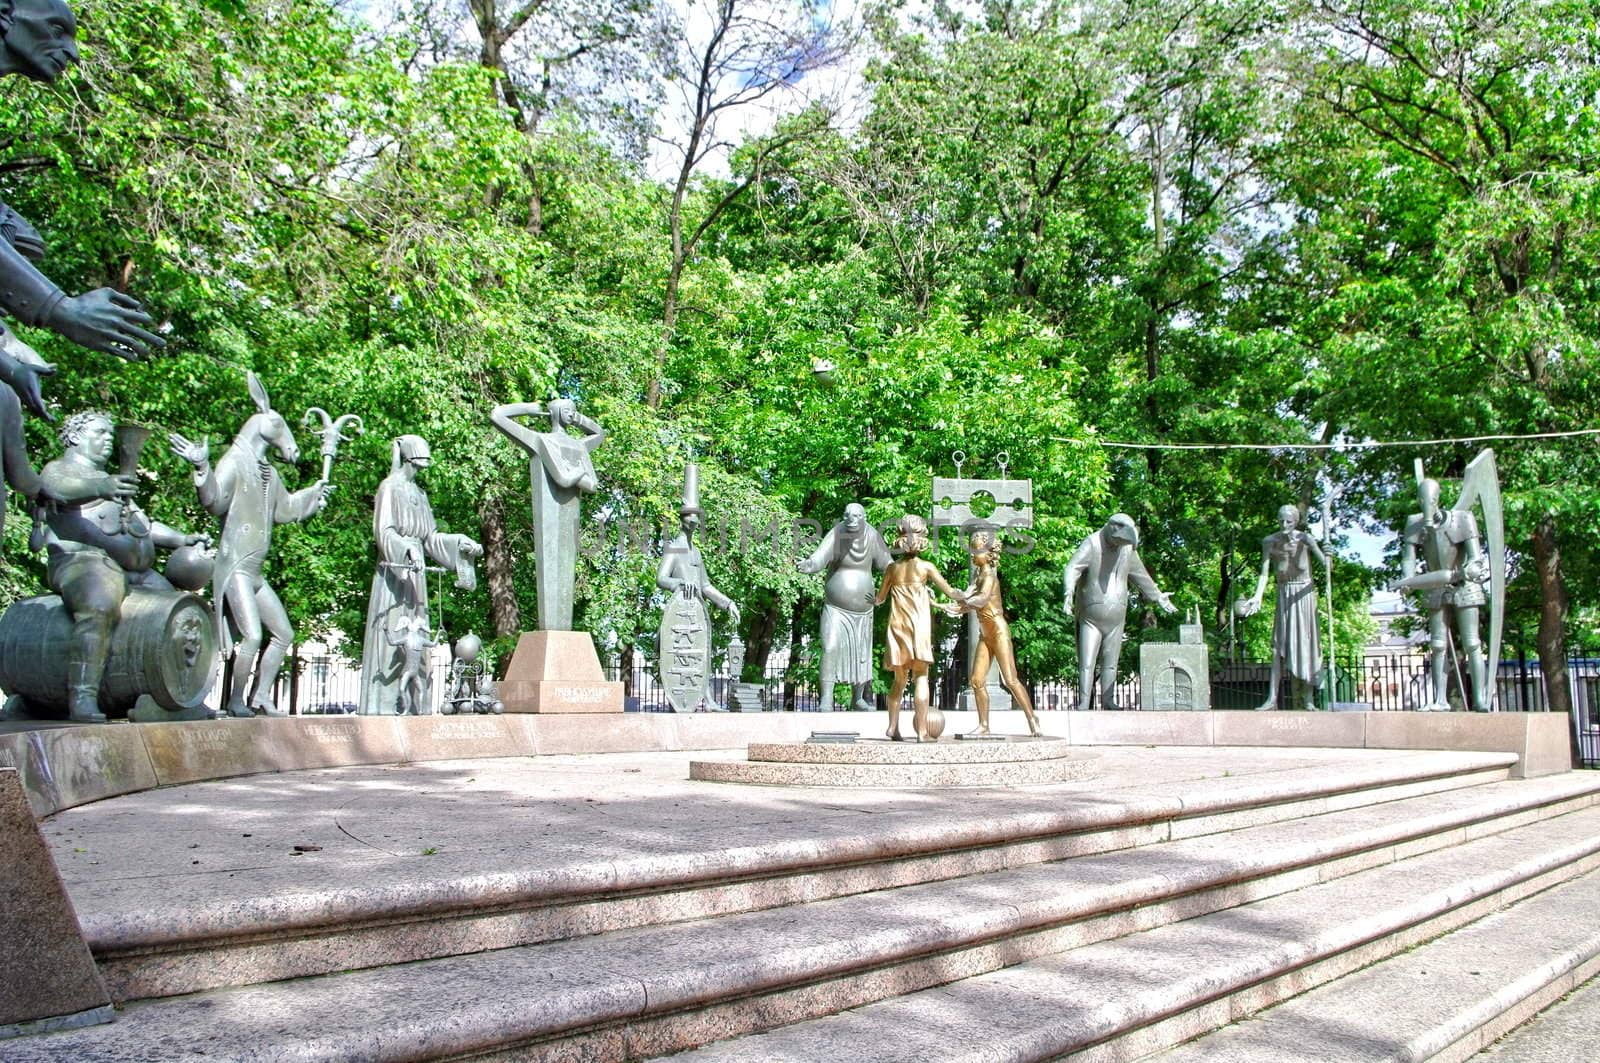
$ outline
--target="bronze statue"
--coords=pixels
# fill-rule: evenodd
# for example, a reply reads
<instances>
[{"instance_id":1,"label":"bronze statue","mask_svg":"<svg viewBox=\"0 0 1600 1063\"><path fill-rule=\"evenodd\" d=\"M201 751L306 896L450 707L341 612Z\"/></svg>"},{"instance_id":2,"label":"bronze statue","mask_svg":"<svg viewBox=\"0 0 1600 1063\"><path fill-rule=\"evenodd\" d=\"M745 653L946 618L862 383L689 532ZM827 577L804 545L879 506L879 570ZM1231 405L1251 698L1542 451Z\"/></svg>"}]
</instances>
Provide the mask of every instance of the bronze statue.
<instances>
[{"instance_id":1,"label":"bronze statue","mask_svg":"<svg viewBox=\"0 0 1600 1063\"><path fill-rule=\"evenodd\" d=\"M993 531L981 530L970 535L969 552L973 566L973 582L965 592L963 603L952 615L968 612L976 614L979 636L971 668L970 689L979 719L976 735L990 734L989 719L990 700L987 685L991 662L998 665L1002 683L1025 715L1031 734L1038 736L1041 732L1031 699L1018 674L1009 624L1005 616L998 575L999 539Z\"/></svg>"},{"instance_id":2,"label":"bronze statue","mask_svg":"<svg viewBox=\"0 0 1600 1063\"><path fill-rule=\"evenodd\" d=\"M277 593L265 580L263 570L274 524L305 521L323 509L333 486L324 479L291 494L267 457L269 445L291 464L299 458L299 448L284 417L272 409L265 389L253 372L246 377L257 412L249 417L213 470L206 438L193 442L174 432L169 438L173 452L191 464L200 501L208 512L221 519L218 556L212 583L218 642L224 656L234 655L235 663L226 707L231 716L279 715L272 697L277 674L293 641L293 628ZM252 669L256 682L251 693Z\"/></svg>"},{"instance_id":3,"label":"bronze statue","mask_svg":"<svg viewBox=\"0 0 1600 1063\"><path fill-rule=\"evenodd\" d=\"M928 671L934 660L931 602L928 586L930 582L949 598L961 603L966 597L951 587L936 567L919 556L929 543L927 522L920 516L908 514L899 520L895 551L903 555L887 567L874 604L890 603L884 664L895 675L888 701L888 739L901 741L898 725L900 705L909 676L913 681L914 729L920 741L937 738L929 731L928 718L930 695Z\"/></svg>"},{"instance_id":4,"label":"bronze statue","mask_svg":"<svg viewBox=\"0 0 1600 1063\"><path fill-rule=\"evenodd\" d=\"M37 538L48 548L48 584L59 594L73 623L67 666L69 718L76 721L103 721L98 699L113 632L121 616L123 604L132 588L173 592L174 587L153 568L156 551L206 543L206 535L184 533L147 517L133 501L138 481L130 467L115 473L106 471L116 437L110 416L96 410L68 417L60 432L66 453L45 465L40 475L50 495L59 501L41 509Z\"/></svg>"},{"instance_id":5,"label":"bronze statue","mask_svg":"<svg viewBox=\"0 0 1600 1063\"><path fill-rule=\"evenodd\" d=\"M1313 559L1327 571L1331 562L1312 537L1300 530L1301 514L1299 507L1288 503L1278 510L1280 530L1263 539L1263 562L1254 596L1236 602L1236 613L1242 616L1254 615L1262 605L1269 572L1276 580L1276 602L1273 627L1272 656L1268 695L1258 709L1267 711L1275 707L1281 680L1289 684L1290 708L1309 708L1321 667L1316 586L1311 566Z\"/></svg>"},{"instance_id":6,"label":"bronze statue","mask_svg":"<svg viewBox=\"0 0 1600 1063\"><path fill-rule=\"evenodd\" d=\"M441 707L442 714L499 714L504 712L504 705L496 695L492 673L486 661L480 659L483 648L482 639L470 632L456 641L448 679L448 685Z\"/></svg>"},{"instance_id":7,"label":"bronze statue","mask_svg":"<svg viewBox=\"0 0 1600 1063\"><path fill-rule=\"evenodd\" d=\"M399 715L416 715L431 714L431 678L429 674L429 651L438 645L438 639L429 632L427 617L403 617L389 630L384 633L389 646L398 648L401 664L395 711Z\"/></svg>"},{"instance_id":8,"label":"bronze statue","mask_svg":"<svg viewBox=\"0 0 1600 1063\"><path fill-rule=\"evenodd\" d=\"M374 530L380 561L372 582L363 648L360 714L391 715L398 713L405 661L391 640L404 621L428 623L426 566L429 559L448 567L455 573L457 587L470 590L477 584L472 560L482 555L482 546L465 535L440 533L426 494L416 482L417 474L431 465L431 452L427 442L417 435L404 435L393 441L391 471L379 487L374 502Z\"/></svg>"},{"instance_id":9,"label":"bronze statue","mask_svg":"<svg viewBox=\"0 0 1600 1063\"><path fill-rule=\"evenodd\" d=\"M1460 496L1452 509L1443 509L1439 482L1424 476L1420 459L1415 463L1421 512L1409 516L1402 539L1402 578L1394 588L1421 593L1428 614L1432 701L1425 709L1448 710L1452 620L1459 642L1457 663L1464 666L1463 678L1473 711L1488 712L1492 705L1504 617L1505 549L1499 484L1493 449L1485 449L1466 467ZM1488 606L1490 625L1489 653L1486 659L1480 630L1481 610ZM1483 535L1471 509L1481 503L1484 516Z\"/></svg>"},{"instance_id":10,"label":"bronze statue","mask_svg":"<svg viewBox=\"0 0 1600 1063\"><path fill-rule=\"evenodd\" d=\"M1167 614L1177 611L1173 602L1156 585L1136 552L1139 536L1131 518L1121 513L1113 515L1101 529L1083 540L1064 572L1064 611L1078 618L1078 648L1080 673L1078 709L1085 710L1091 708L1095 674L1091 662L1098 662L1100 705L1106 709L1118 709L1115 700L1116 669L1124 637L1130 581L1145 599L1157 603Z\"/></svg>"},{"instance_id":11,"label":"bronze statue","mask_svg":"<svg viewBox=\"0 0 1600 1063\"><path fill-rule=\"evenodd\" d=\"M572 630L581 494L595 492L598 483L590 454L606 439L605 431L593 420L578 413L572 400L554 399L545 408L534 402L498 405L490 414L494 426L529 453L536 560L536 602L541 630ZM535 431L515 420L524 416L549 416L549 431ZM584 432L581 438L569 435L569 426Z\"/></svg>"},{"instance_id":12,"label":"bronze statue","mask_svg":"<svg viewBox=\"0 0 1600 1063\"><path fill-rule=\"evenodd\" d=\"M826 534L816 551L796 564L803 573L827 572L821 621L820 712L832 711L835 684L843 682L851 687L854 708L869 711L875 707L871 698L874 583L872 572L885 570L892 560L882 536L867 520L863 506L853 503L846 506L843 519Z\"/></svg>"},{"instance_id":13,"label":"bronze statue","mask_svg":"<svg viewBox=\"0 0 1600 1063\"><path fill-rule=\"evenodd\" d=\"M164 346L163 339L143 328L152 320L135 298L107 287L76 296L68 296L32 264L44 255L44 244L38 233L10 207L0 205L0 307L28 325L45 327L84 347L127 358L140 358L151 348ZM75 17L63 0L0 0L0 76L17 75L45 83L54 83L77 58ZM12 386L27 407L45 416L36 378L51 369L18 365L9 358L0 355L0 377Z\"/></svg>"},{"instance_id":14,"label":"bronze statue","mask_svg":"<svg viewBox=\"0 0 1600 1063\"><path fill-rule=\"evenodd\" d=\"M683 498L680 508L680 531L665 548L656 577L657 586L671 595L665 607L658 635L658 657L662 683L675 712L695 711L705 698L710 675L710 623L704 602L708 601L725 611L735 625L740 620L740 607L711 583L700 551L693 543L693 535L699 529L703 515L698 498L698 467L692 463L686 468Z\"/></svg>"}]
</instances>

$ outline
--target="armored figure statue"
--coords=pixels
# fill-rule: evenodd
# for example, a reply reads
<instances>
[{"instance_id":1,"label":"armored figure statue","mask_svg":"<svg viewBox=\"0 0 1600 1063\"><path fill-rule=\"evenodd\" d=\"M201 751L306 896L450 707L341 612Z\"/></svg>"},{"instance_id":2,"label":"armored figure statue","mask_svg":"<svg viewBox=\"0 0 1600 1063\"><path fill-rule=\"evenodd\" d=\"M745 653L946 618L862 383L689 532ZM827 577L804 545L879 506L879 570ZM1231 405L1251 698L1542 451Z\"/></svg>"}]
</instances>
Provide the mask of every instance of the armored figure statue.
<instances>
[{"instance_id":1,"label":"armored figure statue","mask_svg":"<svg viewBox=\"0 0 1600 1063\"><path fill-rule=\"evenodd\" d=\"M1402 539L1402 578L1394 588L1420 593L1428 614L1432 701L1426 709L1448 710L1449 658L1452 621L1458 639L1465 680L1470 689L1470 706L1474 711L1487 712L1491 707L1503 616L1505 556L1498 478L1492 450L1485 449L1470 463L1463 478L1462 495L1453 509L1443 508L1439 482L1423 476L1420 460L1416 463L1420 512L1409 516ZM1480 629L1481 611L1488 606L1491 620L1490 654L1486 660ZM1471 506L1482 501L1488 542L1487 551Z\"/></svg>"},{"instance_id":2,"label":"armored figure statue","mask_svg":"<svg viewBox=\"0 0 1600 1063\"><path fill-rule=\"evenodd\" d=\"M1310 708L1311 695L1321 669L1316 586L1311 566L1313 559L1327 569L1330 562L1313 538L1300 529L1301 515L1299 507L1288 503L1278 510L1280 530L1263 539L1263 563L1254 596L1236 603L1236 613L1242 616L1253 615L1262 605L1269 572L1277 582L1272 644L1272 660L1267 698L1257 709L1269 710L1275 707L1281 681L1288 684L1291 708Z\"/></svg>"},{"instance_id":3,"label":"armored figure statue","mask_svg":"<svg viewBox=\"0 0 1600 1063\"><path fill-rule=\"evenodd\" d=\"M1095 675L1090 662L1098 662L1100 706L1108 710L1120 707L1115 704L1116 668L1124 639L1130 581L1144 599L1155 602L1167 614L1177 611L1169 597L1157 587L1135 550L1140 538L1131 518L1121 513L1113 515L1101 529L1083 541L1064 571L1065 611L1078 617L1079 692L1078 709L1090 709Z\"/></svg>"},{"instance_id":4,"label":"armored figure statue","mask_svg":"<svg viewBox=\"0 0 1600 1063\"><path fill-rule=\"evenodd\" d=\"M0 307L27 325L46 327L87 348L130 358L140 357L152 347L162 347L165 341L142 327L151 321L136 299L108 287L77 296L68 296L33 265L44 253L44 243L32 226L6 205L0 206ZM64 0L0 0L0 76L15 74L44 83L54 82L79 56L75 45L76 21ZM51 369L17 364L10 356L0 355L0 378L12 386L27 407L44 414L37 378Z\"/></svg>"},{"instance_id":5,"label":"armored figure statue","mask_svg":"<svg viewBox=\"0 0 1600 1063\"><path fill-rule=\"evenodd\" d=\"M225 656L234 655L235 664L226 707L231 716L281 715L271 698L277 674L293 640L293 627L277 594L264 578L263 570L274 524L305 521L323 509L332 488L324 479L291 494L267 456L269 445L291 464L300 454L285 418L271 408L266 391L254 373L248 373L248 388L258 411L247 420L214 468L210 464L207 440L191 441L176 433L169 437L173 452L194 466L194 480L202 506L221 521L218 555L213 581L218 644ZM252 668L257 673L251 693Z\"/></svg>"},{"instance_id":6,"label":"armored figure statue","mask_svg":"<svg viewBox=\"0 0 1600 1063\"><path fill-rule=\"evenodd\" d=\"M668 700L676 711L694 711L705 698L710 670L710 627L705 600L725 611L736 625L741 615L737 605L711 583L700 551L692 539L704 516L698 500L698 467L692 463L687 466L683 499L680 508L680 533L666 546L657 573L656 585L671 595L664 609L658 636L658 659Z\"/></svg>"},{"instance_id":7,"label":"armored figure statue","mask_svg":"<svg viewBox=\"0 0 1600 1063\"><path fill-rule=\"evenodd\" d=\"M374 501L374 530L380 561L372 582L363 648L360 714L393 715L399 711L405 661L394 642L403 622L428 624L426 573L429 559L454 571L457 587L470 590L477 584L472 560L483 553L480 544L464 535L439 532L427 495L416 482L417 474L431 465L431 451L426 441L417 435L404 435L393 441L391 472L380 485Z\"/></svg>"},{"instance_id":8,"label":"armored figure statue","mask_svg":"<svg viewBox=\"0 0 1600 1063\"><path fill-rule=\"evenodd\" d=\"M864 508L855 502L846 506L843 519L826 534L816 551L796 564L801 573L827 572L821 622L820 711L832 711L835 684L842 682L851 686L854 708L869 711L874 707L871 696L873 623L874 571L886 570L892 559L882 536L867 520Z\"/></svg>"},{"instance_id":9,"label":"armored figure statue","mask_svg":"<svg viewBox=\"0 0 1600 1063\"><path fill-rule=\"evenodd\" d=\"M66 448L64 455L46 464L40 475L50 495L59 501L43 508L37 537L49 551L48 583L61 598L73 624L67 656L68 714L73 721L104 721L99 705L100 687L114 632L131 589L174 592L173 586L153 568L157 549L171 550L208 541L204 535L187 534L148 517L133 501L137 483L134 474L107 472L115 441L114 426L108 414L94 411L72 415L59 433Z\"/></svg>"},{"instance_id":10,"label":"armored figure statue","mask_svg":"<svg viewBox=\"0 0 1600 1063\"><path fill-rule=\"evenodd\" d=\"M529 453L536 552L537 605L540 630L571 630L581 495L594 492L599 485L590 455L606 438L604 430L593 420L577 412L574 402L557 398L544 407L534 403L505 404L490 412L494 426ZM549 416L549 431L535 431L515 420L524 416ZM568 434L569 426L584 432L581 438Z\"/></svg>"},{"instance_id":11,"label":"armored figure statue","mask_svg":"<svg viewBox=\"0 0 1600 1063\"><path fill-rule=\"evenodd\" d=\"M486 663L481 659L482 639L469 632L456 642L446 693L440 711L445 714L465 713L492 714L504 713L504 705L495 695L494 682Z\"/></svg>"}]
</instances>

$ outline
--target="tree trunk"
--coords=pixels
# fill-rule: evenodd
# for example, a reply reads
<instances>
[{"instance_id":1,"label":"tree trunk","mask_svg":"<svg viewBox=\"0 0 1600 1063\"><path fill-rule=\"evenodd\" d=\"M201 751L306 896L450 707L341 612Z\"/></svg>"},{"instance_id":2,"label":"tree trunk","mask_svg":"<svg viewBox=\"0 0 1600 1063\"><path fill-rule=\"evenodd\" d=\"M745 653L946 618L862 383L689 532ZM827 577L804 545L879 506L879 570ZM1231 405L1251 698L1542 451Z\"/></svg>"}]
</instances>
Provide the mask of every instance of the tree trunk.
<instances>
[{"instance_id":1,"label":"tree trunk","mask_svg":"<svg viewBox=\"0 0 1600 1063\"><path fill-rule=\"evenodd\" d=\"M515 594L513 562L506 542L506 526L503 502L498 499L489 499L480 512L481 543L484 549L484 562L491 607L491 620L496 638L517 635L521 630L519 609Z\"/></svg>"},{"instance_id":2,"label":"tree trunk","mask_svg":"<svg viewBox=\"0 0 1600 1063\"><path fill-rule=\"evenodd\" d=\"M1569 604L1562 577L1560 551L1554 514L1546 512L1539 521L1533 532L1533 554L1541 592L1541 604L1537 638L1538 654L1547 694L1547 701L1550 711L1570 714L1572 708L1568 675L1565 627Z\"/></svg>"},{"instance_id":3,"label":"tree trunk","mask_svg":"<svg viewBox=\"0 0 1600 1063\"><path fill-rule=\"evenodd\" d=\"M759 677L758 681L764 681L766 669L775 640L779 618L778 604L776 600L758 600L752 610L749 635L747 639L746 669L755 671Z\"/></svg>"},{"instance_id":4,"label":"tree trunk","mask_svg":"<svg viewBox=\"0 0 1600 1063\"><path fill-rule=\"evenodd\" d=\"M620 678L624 688L623 693L625 699L636 696L634 680L636 651L633 642L629 641L623 645L620 656L619 665L621 673Z\"/></svg>"}]
</instances>

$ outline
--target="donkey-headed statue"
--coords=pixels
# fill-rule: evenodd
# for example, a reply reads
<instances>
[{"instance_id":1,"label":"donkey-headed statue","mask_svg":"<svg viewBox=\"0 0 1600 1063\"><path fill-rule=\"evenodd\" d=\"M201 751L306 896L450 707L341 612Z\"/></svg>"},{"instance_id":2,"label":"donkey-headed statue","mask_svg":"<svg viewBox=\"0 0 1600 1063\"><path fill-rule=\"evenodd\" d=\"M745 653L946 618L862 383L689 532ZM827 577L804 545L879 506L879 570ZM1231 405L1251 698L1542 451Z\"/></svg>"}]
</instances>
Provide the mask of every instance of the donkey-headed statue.
<instances>
[{"instance_id":1,"label":"donkey-headed statue","mask_svg":"<svg viewBox=\"0 0 1600 1063\"><path fill-rule=\"evenodd\" d=\"M273 703L273 685L293 638L293 629L277 593L264 581L263 568L274 524L304 521L324 508L332 486L324 479L296 492L289 492L266 455L269 445L291 464L298 459L299 449L284 417L272 409L265 389L254 373L248 373L248 387L258 411L247 420L214 469L210 466L207 440L191 441L175 433L169 437L173 452L191 464L201 504L222 521L212 591L222 657L235 656L226 710L234 716L281 715ZM257 655L261 654L253 693L250 682ZM270 638L262 651L263 629Z\"/></svg>"}]
</instances>

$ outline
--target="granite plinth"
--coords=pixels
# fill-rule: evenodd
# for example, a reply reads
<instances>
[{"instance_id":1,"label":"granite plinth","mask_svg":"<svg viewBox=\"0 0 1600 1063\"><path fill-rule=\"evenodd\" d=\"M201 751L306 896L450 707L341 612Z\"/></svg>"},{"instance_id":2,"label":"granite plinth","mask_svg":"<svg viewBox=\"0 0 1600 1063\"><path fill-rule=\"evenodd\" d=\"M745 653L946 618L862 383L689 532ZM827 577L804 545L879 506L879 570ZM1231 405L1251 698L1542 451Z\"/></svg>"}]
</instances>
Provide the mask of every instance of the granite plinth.
<instances>
[{"instance_id":1,"label":"granite plinth","mask_svg":"<svg viewBox=\"0 0 1600 1063\"><path fill-rule=\"evenodd\" d=\"M585 631L540 631L522 633L503 681L497 683L496 690L508 713L574 714L619 713L623 711L623 683L605 680L590 634Z\"/></svg>"},{"instance_id":2,"label":"granite plinth","mask_svg":"<svg viewBox=\"0 0 1600 1063\"><path fill-rule=\"evenodd\" d=\"M897 742L876 739L853 743L751 743L747 762L717 761L691 761L690 776L693 780L771 785L913 788L1009 786L1077 781L1092 777L1094 755L1076 751L1063 738L1016 738L1011 740L968 742L952 739L930 742Z\"/></svg>"},{"instance_id":3,"label":"granite plinth","mask_svg":"<svg viewBox=\"0 0 1600 1063\"><path fill-rule=\"evenodd\" d=\"M15 770L0 770L0 893L0 943L0 1037L112 1021L111 1000L82 934L76 914Z\"/></svg>"},{"instance_id":4,"label":"granite plinth","mask_svg":"<svg viewBox=\"0 0 1600 1063\"><path fill-rule=\"evenodd\" d=\"M832 764L950 764L1005 763L1052 760L1073 755L1070 746L1064 739L1053 737L1002 736L998 741L971 742L949 739L932 742L896 742L885 739L867 739L852 743L816 743L810 742L750 743L747 752L750 761Z\"/></svg>"}]
</instances>

